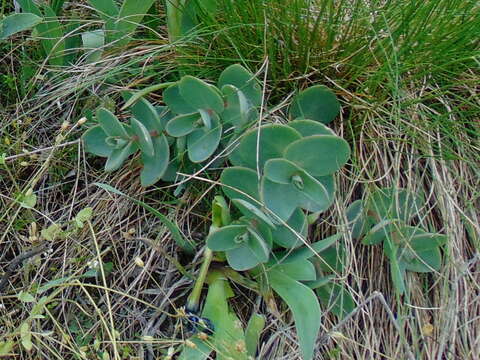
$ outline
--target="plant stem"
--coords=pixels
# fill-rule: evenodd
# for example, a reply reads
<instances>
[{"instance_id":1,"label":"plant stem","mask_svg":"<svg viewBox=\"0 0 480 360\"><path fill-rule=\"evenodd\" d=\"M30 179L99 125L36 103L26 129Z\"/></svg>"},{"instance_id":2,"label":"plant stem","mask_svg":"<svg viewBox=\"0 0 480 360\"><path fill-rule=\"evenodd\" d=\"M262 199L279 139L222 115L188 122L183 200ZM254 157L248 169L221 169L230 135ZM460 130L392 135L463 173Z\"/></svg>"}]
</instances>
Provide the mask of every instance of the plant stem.
<instances>
[{"instance_id":1,"label":"plant stem","mask_svg":"<svg viewBox=\"0 0 480 360\"><path fill-rule=\"evenodd\" d=\"M196 313L199 309L200 297L203 286L207 276L210 264L213 258L213 252L207 247L205 247L203 258L203 262L197 279L195 283L194 287L187 301L186 310Z\"/></svg>"}]
</instances>

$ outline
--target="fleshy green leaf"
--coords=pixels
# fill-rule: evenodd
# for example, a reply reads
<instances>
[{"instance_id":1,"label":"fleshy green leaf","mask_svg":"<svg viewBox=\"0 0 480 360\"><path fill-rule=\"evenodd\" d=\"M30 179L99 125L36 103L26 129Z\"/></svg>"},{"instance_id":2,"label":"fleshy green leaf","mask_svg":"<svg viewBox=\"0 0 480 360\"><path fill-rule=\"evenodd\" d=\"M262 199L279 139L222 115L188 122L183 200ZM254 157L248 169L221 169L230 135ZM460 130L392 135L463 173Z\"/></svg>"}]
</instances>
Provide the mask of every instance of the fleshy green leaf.
<instances>
[{"instance_id":1,"label":"fleshy green leaf","mask_svg":"<svg viewBox=\"0 0 480 360\"><path fill-rule=\"evenodd\" d=\"M151 103L144 98L140 98L131 108L133 116L145 126L150 133L155 132L159 134L164 130L164 126L157 110ZM127 100L131 98L130 94L126 95L128 96L124 96Z\"/></svg>"},{"instance_id":2,"label":"fleshy green leaf","mask_svg":"<svg viewBox=\"0 0 480 360\"><path fill-rule=\"evenodd\" d=\"M257 168L257 153L258 151L259 169L262 170L266 161L270 159L283 157L286 147L294 141L301 139L301 135L295 130L287 126L274 124L262 126L260 129L252 129L241 139L240 143L231 154L229 158L233 165L244 166L256 170Z\"/></svg>"},{"instance_id":3,"label":"fleshy green leaf","mask_svg":"<svg viewBox=\"0 0 480 360\"><path fill-rule=\"evenodd\" d=\"M87 53L86 63L92 63L100 60L103 51L102 49L105 44L105 34L104 30L100 29L95 29L97 30L87 31L82 33L81 36L83 48L82 50Z\"/></svg>"},{"instance_id":4,"label":"fleshy green leaf","mask_svg":"<svg viewBox=\"0 0 480 360\"><path fill-rule=\"evenodd\" d=\"M110 155L113 150L113 148L107 145L106 141L107 135L100 125L98 125L89 129L82 135L82 139L84 143L85 147L85 151L101 157L106 157L110 156Z\"/></svg>"},{"instance_id":5,"label":"fleshy green leaf","mask_svg":"<svg viewBox=\"0 0 480 360\"><path fill-rule=\"evenodd\" d=\"M414 193L404 189L388 188L380 188L371 193L368 199L367 206L369 210L375 212L380 218L387 219L399 219L406 222L410 220L410 218L419 212L424 203L423 197L421 193Z\"/></svg>"},{"instance_id":6,"label":"fleshy green leaf","mask_svg":"<svg viewBox=\"0 0 480 360\"><path fill-rule=\"evenodd\" d=\"M234 270L239 271L245 271L253 268L259 264L265 261L263 256L258 256L252 249L248 244L243 244L236 248L230 250L226 252L226 255L228 263Z\"/></svg>"},{"instance_id":7,"label":"fleshy green leaf","mask_svg":"<svg viewBox=\"0 0 480 360\"><path fill-rule=\"evenodd\" d=\"M310 288L279 272L273 271L267 272L269 282L274 291L286 302L293 314L301 351L303 355L303 360L309 360L313 359L315 344L320 328L321 314L320 307L316 295Z\"/></svg>"},{"instance_id":8,"label":"fleshy green leaf","mask_svg":"<svg viewBox=\"0 0 480 360\"><path fill-rule=\"evenodd\" d=\"M222 89L226 85L232 85L243 92L248 99L254 106L258 106L261 104L262 96L262 91L259 85L257 80L254 75L239 64L235 64L226 68L221 74L218 81L218 87Z\"/></svg>"},{"instance_id":9,"label":"fleshy green leaf","mask_svg":"<svg viewBox=\"0 0 480 360\"><path fill-rule=\"evenodd\" d=\"M226 251L241 246L242 244L240 237L244 236L246 242L248 237L246 225L229 225L221 228L209 234L206 241L209 248L213 251Z\"/></svg>"},{"instance_id":10,"label":"fleshy green leaf","mask_svg":"<svg viewBox=\"0 0 480 360\"><path fill-rule=\"evenodd\" d=\"M129 142L126 146L120 149L116 149L111 152L105 165L105 171L110 172L114 171L120 168L125 160L135 151L135 147L133 142Z\"/></svg>"},{"instance_id":11,"label":"fleshy green leaf","mask_svg":"<svg viewBox=\"0 0 480 360\"><path fill-rule=\"evenodd\" d=\"M369 230L362 239L362 243L365 245L375 245L380 243L390 236L393 231L399 229L401 225L399 224L397 218L392 220L383 220L378 223Z\"/></svg>"},{"instance_id":12,"label":"fleshy green leaf","mask_svg":"<svg viewBox=\"0 0 480 360\"><path fill-rule=\"evenodd\" d=\"M144 153L148 157L153 157L154 153L154 147L152 139L147 129L141 122L134 118L131 118L131 126L133 133L137 136L138 145L142 153Z\"/></svg>"},{"instance_id":13,"label":"fleshy green leaf","mask_svg":"<svg viewBox=\"0 0 480 360\"><path fill-rule=\"evenodd\" d=\"M99 123L107 135L108 136L125 138L129 139L129 136L123 125L114 114L113 114L108 110L104 108L99 108L96 112L96 116Z\"/></svg>"},{"instance_id":14,"label":"fleshy green leaf","mask_svg":"<svg viewBox=\"0 0 480 360\"><path fill-rule=\"evenodd\" d=\"M265 316L261 315L262 314L253 313L249 320L245 333L245 338L247 351L248 355L254 358L256 354L258 344L261 333L265 326Z\"/></svg>"},{"instance_id":15,"label":"fleshy green leaf","mask_svg":"<svg viewBox=\"0 0 480 360\"><path fill-rule=\"evenodd\" d=\"M287 222L287 226L283 225L277 225L276 229L272 231L272 237L274 242L279 245L286 248L295 248L302 245L306 240L308 228L308 224L307 217L301 209L297 208Z\"/></svg>"},{"instance_id":16,"label":"fleshy green leaf","mask_svg":"<svg viewBox=\"0 0 480 360\"><path fill-rule=\"evenodd\" d=\"M248 168L240 167L228 167L221 173L220 181L222 184L222 188L225 195L231 199L241 199L253 203L255 202L251 199L260 200L258 177L256 172Z\"/></svg>"},{"instance_id":17,"label":"fleshy green leaf","mask_svg":"<svg viewBox=\"0 0 480 360\"><path fill-rule=\"evenodd\" d=\"M258 113L245 96L242 92L232 85L226 85L222 87L222 92L225 97L225 108L221 116L223 121L231 124L237 128L237 130L241 129L251 121L255 119L255 118Z\"/></svg>"},{"instance_id":18,"label":"fleshy green leaf","mask_svg":"<svg viewBox=\"0 0 480 360\"><path fill-rule=\"evenodd\" d=\"M291 119L301 118L315 120L326 124L332 121L338 114L340 110L340 105L334 93L326 87L321 85L313 86L299 93L294 99L290 107L289 111Z\"/></svg>"},{"instance_id":19,"label":"fleshy green leaf","mask_svg":"<svg viewBox=\"0 0 480 360\"><path fill-rule=\"evenodd\" d=\"M31 28L43 21L41 17L36 15L32 13L15 13L8 16L0 20L0 39L5 39L14 34Z\"/></svg>"},{"instance_id":20,"label":"fleshy green leaf","mask_svg":"<svg viewBox=\"0 0 480 360\"><path fill-rule=\"evenodd\" d=\"M374 226L375 221L372 217L367 215L363 205L363 200L356 200L347 208L346 213L346 217L348 221L349 228L353 239L358 239L361 237Z\"/></svg>"},{"instance_id":21,"label":"fleshy green leaf","mask_svg":"<svg viewBox=\"0 0 480 360\"><path fill-rule=\"evenodd\" d=\"M152 157L148 156L142 151L141 156L143 167L140 177L142 186L145 187L155 184L158 181L163 177L168 167L169 163L170 152L167 139L162 133L161 135L152 138L154 153Z\"/></svg>"},{"instance_id":22,"label":"fleshy green leaf","mask_svg":"<svg viewBox=\"0 0 480 360\"><path fill-rule=\"evenodd\" d=\"M195 109L213 110L215 112L219 114L223 111L224 105L223 100L219 94L219 91L214 89L212 86L201 80L186 74L179 82L179 91L183 98Z\"/></svg>"},{"instance_id":23,"label":"fleshy green leaf","mask_svg":"<svg viewBox=\"0 0 480 360\"><path fill-rule=\"evenodd\" d=\"M316 135L303 138L290 144L285 150L285 158L291 161L311 175L314 176L322 176L332 174L340 169L346 163L350 156L350 149L347 142L338 136L322 135Z\"/></svg>"},{"instance_id":24,"label":"fleshy green leaf","mask_svg":"<svg viewBox=\"0 0 480 360\"><path fill-rule=\"evenodd\" d=\"M188 154L189 158L192 162L197 163L202 162L209 158L216 150L220 142L222 131L222 127L219 121L218 116L212 118L212 129L201 128L194 131L187 136L187 142Z\"/></svg>"},{"instance_id":25,"label":"fleshy green leaf","mask_svg":"<svg viewBox=\"0 0 480 360\"><path fill-rule=\"evenodd\" d=\"M306 260L302 260L295 262L290 262L283 264L276 264L271 267L266 271L276 271L288 276L293 279L299 281L312 281L316 279L316 271L314 265L310 261Z\"/></svg>"},{"instance_id":26,"label":"fleshy green leaf","mask_svg":"<svg viewBox=\"0 0 480 360\"><path fill-rule=\"evenodd\" d=\"M193 132L196 128L195 124L200 120L200 114L197 112L187 114L182 114L177 116L173 118L167 123L166 130L170 136L179 137L185 136Z\"/></svg>"},{"instance_id":27,"label":"fleshy green leaf","mask_svg":"<svg viewBox=\"0 0 480 360\"><path fill-rule=\"evenodd\" d=\"M340 318L343 318L354 310L356 306L354 301L351 295L343 285L339 284L330 282L316 289L316 292L320 300L321 305L323 310L331 312Z\"/></svg>"},{"instance_id":28,"label":"fleshy green leaf","mask_svg":"<svg viewBox=\"0 0 480 360\"><path fill-rule=\"evenodd\" d=\"M315 135L331 135L335 136L334 131L329 128L325 125L319 122L307 119L297 119L288 123L288 125L296 130L304 137Z\"/></svg>"},{"instance_id":29,"label":"fleshy green leaf","mask_svg":"<svg viewBox=\"0 0 480 360\"><path fill-rule=\"evenodd\" d=\"M333 245L341 238L342 234L336 234L316 242L305 246L297 250L280 253L278 253L276 257L282 264L293 263L300 261L304 261L314 257L318 256L318 254L324 251Z\"/></svg>"},{"instance_id":30,"label":"fleshy green leaf","mask_svg":"<svg viewBox=\"0 0 480 360\"><path fill-rule=\"evenodd\" d=\"M197 108L196 108L189 104L181 94L180 95L179 85L178 83L168 87L163 93L163 100L173 113L178 114L189 114L197 112Z\"/></svg>"},{"instance_id":31,"label":"fleshy green leaf","mask_svg":"<svg viewBox=\"0 0 480 360\"><path fill-rule=\"evenodd\" d=\"M266 224L272 228L275 228L275 226L267 215L254 205L253 205L249 202L242 199L233 199L232 201L238 209L239 209L241 213L249 218L254 218L261 221Z\"/></svg>"},{"instance_id":32,"label":"fleshy green leaf","mask_svg":"<svg viewBox=\"0 0 480 360\"><path fill-rule=\"evenodd\" d=\"M299 192L295 187L290 184L286 185L273 182L264 177L261 179L261 198L267 209L272 213L283 221L287 222L290 217L298 206Z\"/></svg>"}]
</instances>

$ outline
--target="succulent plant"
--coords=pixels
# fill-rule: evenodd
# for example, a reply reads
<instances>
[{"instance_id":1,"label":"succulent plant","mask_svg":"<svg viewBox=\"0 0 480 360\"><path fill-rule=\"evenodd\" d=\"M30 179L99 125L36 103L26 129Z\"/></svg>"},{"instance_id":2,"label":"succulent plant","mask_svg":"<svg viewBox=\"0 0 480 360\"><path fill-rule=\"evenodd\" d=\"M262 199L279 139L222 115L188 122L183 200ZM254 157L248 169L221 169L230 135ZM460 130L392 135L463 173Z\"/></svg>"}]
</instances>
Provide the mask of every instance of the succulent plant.
<instances>
[{"instance_id":1,"label":"succulent plant","mask_svg":"<svg viewBox=\"0 0 480 360\"><path fill-rule=\"evenodd\" d=\"M289 113L291 120L288 124L267 124L248 130L248 126L258 119L258 108L262 102L262 93L255 76L239 65L232 65L222 72L216 86L187 75L176 82L156 87L165 89L163 93L164 107L156 107L137 95L123 94L127 107L132 105L129 124L123 123L109 110L100 107L96 114L98 124L87 131L83 137L87 151L107 158L106 170L115 171L132 154L139 150L142 165L141 182L144 187L161 180L174 181L176 172L197 169L223 146L235 146L228 158L231 166L225 167L219 179L225 198L216 195L212 205L212 222L204 251L204 260L187 303L187 310L194 314L199 308L202 285L210 275L208 296L202 315L213 322L212 341L191 340L197 345L197 349L184 348L180 358L203 359L212 351L211 343L216 346L218 358L225 358L218 348L231 357L241 359L254 355L256 344L249 337L258 339L258 325L252 320L254 330L238 331L235 337L245 342L248 350L236 352L217 329L229 329L236 317L228 311L229 288L223 277L250 287L261 294L269 304L272 299L272 290L282 298L292 311L304 359L312 359L321 319L321 304L334 304L336 313L343 317L353 302L346 289L331 280L339 259L343 254L338 234L308 245L308 224L333 204L335 192L334 174L343 167L350 157L349 145L325 125L337 115L340 107L335 95L324 86L316 86L300 92L293 100ZM193 250L175 230L177 242L181 248ZM229 264L209 271L212 260ZM223 316L211 311L216 306L222 306ZM359 232L366 230L367 226L361 226ZM404 251L402 260L410 255ZM359 206L354 214L362 213ZM392 251L389 256L399 257ZM336 296L327 297L328 292Z\"/></svg>"},{"instance_id":2,"label":"succulent plant","mask_svg":"<svg viewBox=\"0 0 480 360\"><path fill-rule=\"evenodd\" d=\"M407 291L405 283L405 271L422 272L431 272L440 270L442 264L441 247L447 242L447 236L436 233L430 233L418 226L409 225L414 217L418 215L424 203L423 195L415 194L404 189L390 188L381 188L372 192L368 198L363 201L358 200L351 204L347 211L347 219L349 220L352 237L362 239L362 243L366 245L374 245L382 243L384 252L390 261L391 276L396 289L401 295Z\"/></svg>"}]
</instances>

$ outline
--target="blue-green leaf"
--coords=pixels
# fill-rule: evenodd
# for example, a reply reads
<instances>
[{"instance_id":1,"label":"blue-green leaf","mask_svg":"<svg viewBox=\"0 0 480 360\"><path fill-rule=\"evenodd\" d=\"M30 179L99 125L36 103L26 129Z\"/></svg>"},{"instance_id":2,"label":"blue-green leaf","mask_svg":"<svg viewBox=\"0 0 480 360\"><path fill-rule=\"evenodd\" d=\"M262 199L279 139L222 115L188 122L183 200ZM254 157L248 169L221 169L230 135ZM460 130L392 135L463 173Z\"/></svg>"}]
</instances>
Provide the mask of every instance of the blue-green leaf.
<instances>
[{"instance_id":1,"label":"blue-green leaf","mask_svg":"<svg viewBox=\"0 0 480 360\"><path fill-rule=\"evenodd\" d=\"M36 15L32 13L15 13L17 14L12 14L0 20L0 39L5 39L14 34L31 28L43 21L42 17Z\"/></svg>"}]
</instances>

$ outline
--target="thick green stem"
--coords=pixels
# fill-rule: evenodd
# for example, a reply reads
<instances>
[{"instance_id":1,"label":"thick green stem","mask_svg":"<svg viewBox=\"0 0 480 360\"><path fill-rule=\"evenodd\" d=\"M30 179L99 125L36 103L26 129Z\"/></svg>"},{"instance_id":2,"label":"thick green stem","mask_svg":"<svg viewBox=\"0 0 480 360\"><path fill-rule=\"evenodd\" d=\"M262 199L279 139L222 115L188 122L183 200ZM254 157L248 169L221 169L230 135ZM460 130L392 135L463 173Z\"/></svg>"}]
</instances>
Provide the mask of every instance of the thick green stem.
<instances>
[{"instance_id":1,"label":"thick green stem","mask_svg":"<svg viewBox=\"0 0 480 360\"><path fill-rule=\"evenodd\" d=\"M213 258L213 252L206 246L203 257L203 261L198 277L196 281L193 289L187 301L186 310L194 312L198 312L199 308L200 298L201 292L207 276L209 268Z\"/></svg>"}]
</instances>

